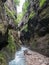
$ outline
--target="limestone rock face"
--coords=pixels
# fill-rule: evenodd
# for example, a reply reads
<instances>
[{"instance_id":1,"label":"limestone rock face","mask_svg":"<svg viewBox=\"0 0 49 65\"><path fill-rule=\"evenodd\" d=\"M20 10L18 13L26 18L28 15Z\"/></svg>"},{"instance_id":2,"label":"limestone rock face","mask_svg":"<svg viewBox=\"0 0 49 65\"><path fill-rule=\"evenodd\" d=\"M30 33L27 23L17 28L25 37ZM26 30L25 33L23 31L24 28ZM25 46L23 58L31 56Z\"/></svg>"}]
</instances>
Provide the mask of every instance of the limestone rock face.
<instances>
[{"instance_id":1,"label":"limestone rock face","mask_svg":"<svg viewBox=\"0 0 49 65\"><path fill-rule=\"evenodd\" d=\"M14 21L17 17L17 12L16 3L15 5L14 0L0 0L0 65L8 65L9 61L13 59L16 51L18 48L19 47L21 46L17 43L19 43L18 40L18 33L16 31L16 26ZM17 37L17 38L16 39L16 37Z\"/></svg>"},{"instance_id":2,"label":"limestone rock face","mask_svg":"<svg viewBox=\"0 0 49 65\"><path fill-rule=\"evenodd\" d=\"M12 14L15 17L16 11L18 11L16 10L16 6L13 0L12 1L10 0L10 1L8 0L6 1L6 0L1 0L1 2L0 2L0 36L1 38L0 39L1 41L0 41L0 49L1 49L2 45L3 44L3 47L4 47L4 44L3 43L8 44L7 40L8 41L8 31L9 31L9 29L15 29L16 27L15 27L15 24L13 18L12 18ZM12 12L12 13L11 13ZM15 13L14 12L15 12ZM7 42L7 43L6 42Z\"/></svg>"},{"instance_id":3,"label":"limestone rock face","mask_svg":"<svg viewBox=\"0 0 49 65\"><path fill-rule=\"evenodd\" d=\"M24 35L23 38L25 40L27 39L28 40L28 36L30 36L29 40L30 39L29 45L31 49L35 50L35 51L37 51L47 56L49 56L48 50L49 51L49 39L48 36L49 36L49 12L48 11L49 11L49 1L48 0L44 0L43 3L42 0L41 0L41 3L40 0L30 0L29 2L30 2L30 5L29 4L28 11L27 11L27 14L26 13L25 18L24 18L25 20L24 21L26 21L27 20L28 23L28 31L27 31L29 33L27 37L27 33L25 32L25 34L23 32ZM39 39L41 40L38 42ZM26 35L26 38L25 38ZM27 15L27 17L26 16ZM43 39L43 38L45 38ZM45 40L45 39L47 39ZM28 15L27 14L28 14ZM23 29L24 30L24 29ZM42 40L41 39L42 39ZM48 46L48 47L47 47Z\"/></svg>"},{"instance_id":4,"label":"limestone rock face","mask_svg":"<svg viewBox=\"0 0 49 65\"><path fill-rule=\"evenodd\" d=\"M48 6L49 5L49 2L47 2L48 0L46 0L45 4L42 7L39 7L39 5L38 5L38 8L36 6L37 10L35 8L34 10L36 14L34 17L32 17L32 19L29 19L29 21L28 21L28 29L29 29L31 36L32 39L30 41L32 40L32 42L30 42L30 44L33 50L40 52L42 54L46 55L46 56L49 56L48 50L49 51L48 49L49 48L49 38L48 37L49 36L49 12L48 11L49 11L49 6ZM37 3L35 5L37 5ZM36 1L35 1L36 2ZM32 44L31 44L32 43Z\"/></svg>"}]
</instances>

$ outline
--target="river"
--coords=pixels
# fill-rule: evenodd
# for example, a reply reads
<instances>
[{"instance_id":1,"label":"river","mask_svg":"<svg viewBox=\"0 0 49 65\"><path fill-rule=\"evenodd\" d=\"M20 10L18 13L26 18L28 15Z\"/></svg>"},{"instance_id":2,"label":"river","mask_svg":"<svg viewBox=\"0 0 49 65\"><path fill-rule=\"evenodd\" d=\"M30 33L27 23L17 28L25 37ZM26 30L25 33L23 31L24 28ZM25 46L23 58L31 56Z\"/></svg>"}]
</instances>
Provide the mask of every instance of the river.
<instances>
[{"instance_id":1,"label":"river","mask_svg":"<svg viewBox=\"0 0 49 65\"><path fill-rule=\"evenodd\" d=\"M9 61L9 65L26 65L26 59L25 61L24 51L28 49L25 47L20 47L22 48L18 51L17 51L15 55L15 59L10 62Z\"/></svg>"}]
</instances>

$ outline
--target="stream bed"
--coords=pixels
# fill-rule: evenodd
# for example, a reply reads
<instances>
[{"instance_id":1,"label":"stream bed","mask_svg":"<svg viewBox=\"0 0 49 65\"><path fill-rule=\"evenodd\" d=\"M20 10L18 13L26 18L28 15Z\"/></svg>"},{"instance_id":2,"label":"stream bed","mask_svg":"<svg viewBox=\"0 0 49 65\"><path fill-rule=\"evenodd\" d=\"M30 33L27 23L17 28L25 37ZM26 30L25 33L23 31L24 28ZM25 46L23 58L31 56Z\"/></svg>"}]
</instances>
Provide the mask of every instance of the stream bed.
<instances>
[{"instance_id":1,"label":"stream bed","mask_svg":"<svg viewBox=\"0 0 49 65\"><path fill-rule=\"evenodd\" d=\"M22 48L20 50L16 52L15 57L15 59L10 62L9 61L9 65L26 65L26 59L25 61L24 51L28 49L24 47L20 47Z\"/></svg>"}]
</instances>

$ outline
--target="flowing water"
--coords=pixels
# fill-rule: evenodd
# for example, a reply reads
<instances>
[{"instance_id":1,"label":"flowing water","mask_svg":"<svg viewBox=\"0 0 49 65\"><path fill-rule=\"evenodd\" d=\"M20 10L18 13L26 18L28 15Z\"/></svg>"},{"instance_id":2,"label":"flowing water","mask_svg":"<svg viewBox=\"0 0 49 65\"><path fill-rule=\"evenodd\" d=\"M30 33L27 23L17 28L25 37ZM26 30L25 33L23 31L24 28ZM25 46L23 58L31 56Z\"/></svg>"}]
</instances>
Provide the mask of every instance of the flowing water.
<instances>
[{"instance_id":1,"label":"flowing water","mask_svg":"<svg viewBox=\"0 0 49 65\"><path fill-rule=\"evenodd\" d=\"M15 59L10 62L9 61L9 65L26 65L25 56L24 55L24 51L28 48L22 47L21 46L21 50L16 52L15 57Z\"/></svg>"}]
</instances>

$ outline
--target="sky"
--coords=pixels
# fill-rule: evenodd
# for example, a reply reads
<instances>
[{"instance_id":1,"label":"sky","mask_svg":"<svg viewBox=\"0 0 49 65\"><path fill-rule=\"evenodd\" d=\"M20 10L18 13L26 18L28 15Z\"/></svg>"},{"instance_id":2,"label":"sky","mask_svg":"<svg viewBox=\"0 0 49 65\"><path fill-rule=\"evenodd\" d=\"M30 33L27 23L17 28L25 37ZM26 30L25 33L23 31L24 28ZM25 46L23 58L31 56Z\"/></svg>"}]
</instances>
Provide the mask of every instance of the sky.
<instances>
[{"instance_id":1,"label":"sky","mask_svg":"<svg viewBox=\"0 0 49 65\"><path fill-rule=\"evenodd\" d=\"M20 0L20 3L18 7L17 5L17 13L18 13L22 12L22 8L23 4L25 1L26 0Z\"/></svg>"}]
</instances>

